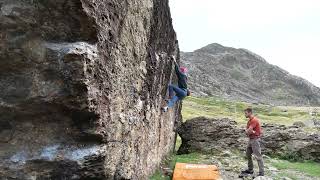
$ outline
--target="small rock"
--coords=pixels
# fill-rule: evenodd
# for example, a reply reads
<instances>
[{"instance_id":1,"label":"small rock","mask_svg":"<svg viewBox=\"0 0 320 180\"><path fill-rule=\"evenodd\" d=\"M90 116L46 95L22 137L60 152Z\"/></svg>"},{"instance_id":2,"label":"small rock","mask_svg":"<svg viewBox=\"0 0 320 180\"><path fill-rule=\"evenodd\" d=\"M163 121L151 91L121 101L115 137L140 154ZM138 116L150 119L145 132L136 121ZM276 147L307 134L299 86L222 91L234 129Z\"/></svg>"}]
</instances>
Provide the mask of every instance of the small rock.
<instances>
[{"instance_id":1,"label":"small rock","mask_svg":"<svg viewBox=\"0 0 320 180\"><path fill-rule=\"evenodd\" d=\"M306 126L303 122L299 121L296 122L295 123L294 121L293 126L301 127L305 127Z\"/></svg>"},{"instance_id":2,"label":"small rock","mask_svg":"<svg viewBox=\"0 0 320 180\"><path fill-rule=\"evenodd\" d=\"M229 157L233 154L229 151L225 151L222 153L222 157Z\"/></svg>"},{"instance_id":3,"label":"small rock","mask_svg":"<svg viewBox=\"0 0 320 180\"><path fill-rule=\"evenodd\" d=\"M291 178L287 177L283 177L282 180L293 180Z\"/></svg>"},{"instance_id":4,"label":"small rock","mask_svg":"<svg viewBox=\"0 0 320 180\"><path fill-rule=\"evenodd\" d=\"M167 176L171 176L173 174L173 170L169 168L162 168L163 174Z\"/></svg>"},{"instance_id":5,"label":"small rock","mask_svg":"<svg viewBox=\"0 0 320 180\"><path fill-rule=\"evenodd\" d=\"M259 176L253 179L256 180L272 180L272 178L267 177L263 176Z\"/></svg>"},{"instance_id":6,"label":"small rock","mask_svg":"<svg viewBox=\"0 0 320 180\"><path fill-rule=\"evenodd\" d=\"M278 169L274 167L271 166L267 168L271 171L278 171Z\"/></svg>"},{"instance_id":7,"label":"small rock","mask_svg":"<svg viewBox=\"0 0 320 180\"><path fill-rule=\"evenodd\" d=\"M265 155L263 155L263 159L271 159L269 156Z\"/></svg>"}]
</instances>

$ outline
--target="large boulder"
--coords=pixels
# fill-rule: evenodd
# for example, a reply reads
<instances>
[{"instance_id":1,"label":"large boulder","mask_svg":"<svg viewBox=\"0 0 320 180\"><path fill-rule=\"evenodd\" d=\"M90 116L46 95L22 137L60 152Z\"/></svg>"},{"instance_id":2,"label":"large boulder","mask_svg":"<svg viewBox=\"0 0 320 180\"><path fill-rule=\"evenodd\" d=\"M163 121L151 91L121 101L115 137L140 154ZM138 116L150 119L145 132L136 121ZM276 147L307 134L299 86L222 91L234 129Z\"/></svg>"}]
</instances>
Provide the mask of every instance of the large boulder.
<instances>
[{"instance_id":1,"label":"large boulder","mask_svg":"<svg viewBox=\"0 0 320 180\"><path fill-rule=\"evenodd\" d=\"M173 29L167 0L43 0L0 0L0 153L0 177L6 179L146 179L156 168L164 157L173 150L175 139L174 127L175 120L180 121L180 105L166 113L161 113L160 109L166 94L168 84L174 76L172 64L168 57L172 54L179 59L179 51L175 33Z\"/></svg>"},{"instance_id":2,"label":"large boulder","mask_svg":"<svg viewBox=\"0 0 320 180\"><path fill-rule=\"evenodd\" d=\"M237 127L237 123L230 119L224 118L226 119L213 119L202 117L198 117L193 119L189 120L184 123L178 128L178 132L182 140L182 143L178 151L179 154L183 154L198 151L204 151L208 152L222 149L237 148L242 147L245 140L240 134L244 134L244 131Z\"/></svg>"},{"instance_id":3,"label":"large boulder","mask_svg":"<svg viewBox=\"0 0 320 180\"><path fill-rule=\"evenodd\" d=\"M226 149L236 149L242 151L246 150L247 138L244 132L244 127L239 127L236 122L230 119L214 119L203 117L198 117L185 122L179 127L178 132L182 140L182 144L177 152L181 154L199 151L208 152L217 151L222 151ZM299 159L320 161L320 137L319 133L308 133L295 126L288 127L283 125L262 124L263 134L261 141L262 150L264 154L280 156L288 158L294 158Z\"/></svg>"}]
</instances>

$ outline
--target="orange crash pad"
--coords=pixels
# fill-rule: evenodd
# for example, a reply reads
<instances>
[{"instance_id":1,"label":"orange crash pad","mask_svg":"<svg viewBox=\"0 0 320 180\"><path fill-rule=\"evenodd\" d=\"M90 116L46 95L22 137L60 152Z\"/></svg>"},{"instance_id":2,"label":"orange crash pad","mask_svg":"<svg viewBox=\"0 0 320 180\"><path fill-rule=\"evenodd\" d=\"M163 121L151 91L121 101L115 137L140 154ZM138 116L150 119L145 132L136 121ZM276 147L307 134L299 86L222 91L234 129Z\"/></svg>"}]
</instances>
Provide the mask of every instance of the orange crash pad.
<instances>
[{"instance_id":1,"label":"orange crash pad","mask_svg":"<svg viewBox=\"0 0 320 180\"><path fill-rule=\"evenodd\" d=\"M176 163L173 176L173 180L222 180L222 179L218 170L217 166L213 165L196 164Z\"/></svg>"}]
</instances>

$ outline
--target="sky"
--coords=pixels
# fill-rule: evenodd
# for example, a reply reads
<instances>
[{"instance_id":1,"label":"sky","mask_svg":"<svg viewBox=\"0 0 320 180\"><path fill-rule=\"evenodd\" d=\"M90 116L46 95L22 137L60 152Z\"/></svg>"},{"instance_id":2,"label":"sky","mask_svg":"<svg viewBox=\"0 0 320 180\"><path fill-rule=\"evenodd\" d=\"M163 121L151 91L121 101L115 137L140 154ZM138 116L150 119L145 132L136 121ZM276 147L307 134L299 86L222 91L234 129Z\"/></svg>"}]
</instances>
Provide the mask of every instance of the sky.
<instances>
[{"instance_id":1,"label":"sky","mask_svg":"<svg viewBox=\"0 0 320 180\"><path fill-rule=\"evenodd\" d=\"M284 69L290 73L301 77L320 87L320 0L169 0L174 28L178 37L180 49L186 52L190 52L212 43L218 43L225 46L247 49L261 56L270 63L278 66Z\"/></svg>"}]
</instances>

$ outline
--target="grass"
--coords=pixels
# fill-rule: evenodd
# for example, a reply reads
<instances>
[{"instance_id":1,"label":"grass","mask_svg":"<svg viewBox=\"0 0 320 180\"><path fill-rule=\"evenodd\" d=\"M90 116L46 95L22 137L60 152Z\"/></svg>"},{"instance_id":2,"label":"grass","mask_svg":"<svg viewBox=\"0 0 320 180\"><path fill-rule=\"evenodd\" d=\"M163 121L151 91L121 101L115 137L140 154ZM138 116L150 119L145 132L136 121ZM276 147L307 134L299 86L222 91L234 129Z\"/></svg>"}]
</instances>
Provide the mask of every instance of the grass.
<instances>
[{"instance_id":1,"label":"grass","mask_svg":"<svg viewBox=\"0 0 320 180\"><path fill-rule=\"evenodd\" d=\"M174 156L174 160L172 160L176 163L178 162L181 163L197 163L201 162L205 157L206 159L206 155L205 155L198 153L189 153L191 154L186 154L178 155Z\"/></svg>"},{"instance_id":2,"label":"grass","mask_svg":"<svg viewBox=\"0 0 320 180\"><path fill-rule=\"evenodd\" d=\"M172 179L168 176L163 175L161 171L159 170L157 170L152 176L151 178L150 176L150 180L169 180Z\"/></svg>"},{"instance_id":3,"label":"grass","mask_svg":"<svg viewBox=\"0 0 320 180\"><path fill-rule=\"evenodd\" d=\"M198 153L189 153L191 154L176 155L172 155L170 159L166 162L167 166L171 169L174 169L175 164L179 162L182 163L195 163L195 164L200 162L208 156ZM170 180L170 178L169 176L165 176L160 170L157 170L150 178L150 180Z\"/></svg>"},{"instance_id":4,"label":"grass","mask_svg":"<svg viewBox=\"0 0 320 180\"><path fill-rule=\"evenodd\" d=\"M243 114L243 110L248 107L252 107L255 113L263 123L273 123L287 125L292 125L294 122L312 119L308 112L313 108L309 107L298 107L276 106L272 106L260 104L253 104L242 102L227 101L216 97L205 98L195 97L188 97L183 102L183 107L182 111L183 121L193 118L201 116L212 118L223 118L225 117L230 118L236 121L240 124L245 124L247 121ZM271 160L272 165L280 170L292 169L314 177L320 177L320 164L313 162L292 162L284 160L275 160ZM174 167L177 162L186 163L201 163L210 156L199 153L192 153L190 154L178 155L174 154L165 162L170 169L174 169ZM171 178L162 174L162 172L158 169L150 179L153 180L167 180ZM279 173L280 177L289 177L292 179L297 179L289 172L284 171ZM178 135L176 142L176 152L181 144L181 139ZM304 127L310 131L315 129Z\"/></svg>"},{"instance_id":5,"label":"grass","mask_svg":"<svg viewBox=\"0 0 320 180\"><path fill-rule=\"evenodd\" d=\"M289 174L291 173L282 172L280 173L278 173L278 176L274 179L277 180L283 180L283 177L287 177L293 180L298 180L297 176L296 178L295 175Z\"/></svg>"},{"instance_id":6,"label":"grass","mask_svg":"<svg viewBox=\"0 0 320 180\"><path fill-rule=\"evenodd\" d=\"M187 97L183 102L183 108L182 112L183 120L185 121L192 118L202 116L213 118L221 118L225 117L230 118L235 120L241 124L245 124L247 120L246 120L244 116L243 111L246 107L252 107L257 117L259 117L262 122L269 123L273 123L287 125L291 125L297 121L301 121L310 119L309 110L312 108L304 108L276 106L265 105L259 104L253 104L242 102L237 102L224 100L214 97L207 98L195 97Z\"/></svg>"},{"instance_id":7,"label":"grass","mask_svg":"<svg viewBox=\"0 0 320 180\"><path fill-rule=\"evenodd\" d=\"M313 177L320 177L320 165L319 163L307 161L303 162L292 162L284 160L279 160L272 162L272 165L277 168L277 169L282 170L290 169L302 172Z\"/></svg>"}]
</instances>

